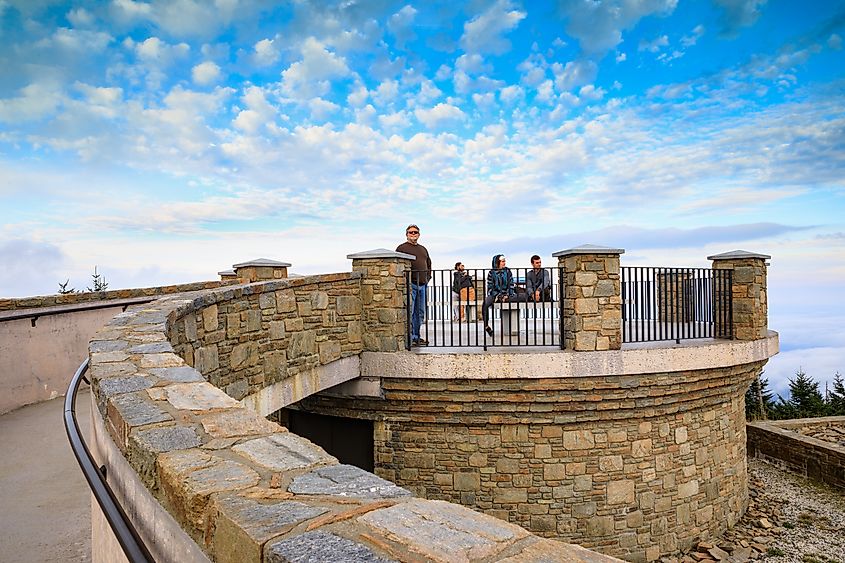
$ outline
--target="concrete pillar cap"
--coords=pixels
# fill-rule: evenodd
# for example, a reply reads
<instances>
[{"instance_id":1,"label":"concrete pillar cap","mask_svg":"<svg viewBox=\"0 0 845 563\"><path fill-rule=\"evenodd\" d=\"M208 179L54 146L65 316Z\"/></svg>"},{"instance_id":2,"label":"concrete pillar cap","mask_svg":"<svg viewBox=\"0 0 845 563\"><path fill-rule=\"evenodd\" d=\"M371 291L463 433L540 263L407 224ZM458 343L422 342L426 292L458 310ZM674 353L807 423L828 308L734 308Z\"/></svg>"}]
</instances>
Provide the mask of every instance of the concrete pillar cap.
<instances>
[{"instance_id":1,"label":"concrete pillar cap","mask_svg":"<svg viewBox=\"0 0 845 563\"><path fill-rule=\"evenodd\" d=\"M768 255L740 250L735 250L729 252L713 255L707 257L708 260L720 260L743 259L757 259L768 260L772 257Z\"/></svg>"},{"instance_id":2,"label":"concrete pillar cap","mask_svg":"<svg viewBox=\"0 0 845 563\"><path fill-rule=\"evenodd\" d=\"M230 269L232 270L224 270L217 272L218 275L223 276L232 276L236 275L236 273L234 269Z\"/></svg>"},{"instance_id":3,"label":"concrete pillar cap","mask_svg":"<svg viewBox=\"0 0 845 563\"><path fill-rule=\"evenodd\" d=\"M232 267L236 269L240 268L253 267L284 267L286 268L292 265L289 263L281 262L264 258L256 258L243 263L235 264Z\"/></svg>"},{"instance_id":4,"label":"concrete pillar cap","mask_svg":"<svg viewBox=\"0 0 845 563\"><path fill-rule=\"evenodd\" d=\"M585 244L580 246L573 248L556 252L551 255L554 257L563 257L573 255L600 254L615 254L620 255L624 253L625 249L616 248L612 248L589 244Z\"/></svg>"},{"instance_id":5,"label":"concrete pillar cap","mask_svg":"<svg viewBox=\"0 0 845 563\"><path fill-rule=\"evenodd\" d=\"M351 254L347 254L347 259L368 259L391 258L400 258L414 260L415 256L406 253L394 251L382 248L379 248Z\"/></svg>"}]
</instances>

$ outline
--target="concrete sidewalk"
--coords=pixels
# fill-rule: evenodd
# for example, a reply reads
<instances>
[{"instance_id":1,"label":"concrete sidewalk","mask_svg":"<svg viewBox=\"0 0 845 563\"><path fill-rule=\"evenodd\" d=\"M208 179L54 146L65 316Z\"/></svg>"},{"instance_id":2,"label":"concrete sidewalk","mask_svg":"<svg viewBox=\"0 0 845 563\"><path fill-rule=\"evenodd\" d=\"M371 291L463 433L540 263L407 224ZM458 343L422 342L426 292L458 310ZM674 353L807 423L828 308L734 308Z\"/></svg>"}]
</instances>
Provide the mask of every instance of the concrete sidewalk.
<instances>
[{"instance_id":1,"label":"concrete sidewalk","mask_svg":"<svg viewBox=\"0 0 845 563\"><path fill-rule=\"evenodd\" d=\"M5 563L22 562L63 561L82 562L91 560L91 548L90 491L68 443L63 423L63 409L64 397L24 407L0 416L0 560ZM86 442L90 433L90 393L84 384L77 398L77 417Z\"/></svg>"}]
</instances>

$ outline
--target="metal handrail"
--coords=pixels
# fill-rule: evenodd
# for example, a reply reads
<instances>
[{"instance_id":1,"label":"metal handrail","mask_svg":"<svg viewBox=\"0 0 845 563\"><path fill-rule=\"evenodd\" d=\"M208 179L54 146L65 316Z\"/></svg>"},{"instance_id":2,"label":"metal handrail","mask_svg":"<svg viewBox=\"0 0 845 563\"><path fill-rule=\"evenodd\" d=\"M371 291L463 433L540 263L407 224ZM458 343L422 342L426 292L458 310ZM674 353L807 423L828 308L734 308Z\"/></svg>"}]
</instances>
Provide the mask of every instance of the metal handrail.
<instances>
[{"instance_id":1,"label":"metal handrail","mask_svg":"<svg viewBox=\"0 0 845 563\"><path fill-rule=\"evenodd\" d=\"M89 382L85 375L90 364L87 357L78 368L69 385L64 404L64 422L70 446L98 504L116 537L127 559L132 563L143 563L154 562L154 559L125 513L107 482L104 468L98 468L81 434L76 417L75 403L80 381Z\"/></svg>"}]
</instances>

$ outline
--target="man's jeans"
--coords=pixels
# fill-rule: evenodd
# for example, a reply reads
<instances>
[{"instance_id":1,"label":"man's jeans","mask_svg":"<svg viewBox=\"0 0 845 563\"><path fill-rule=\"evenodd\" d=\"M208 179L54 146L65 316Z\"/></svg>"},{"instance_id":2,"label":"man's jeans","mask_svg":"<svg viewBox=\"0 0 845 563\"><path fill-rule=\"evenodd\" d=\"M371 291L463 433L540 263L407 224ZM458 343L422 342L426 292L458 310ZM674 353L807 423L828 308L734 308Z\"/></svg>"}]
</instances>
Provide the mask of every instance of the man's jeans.
<instances>
[{"instance_id":1,"label":"man's jeans","mask_svg":"<svg viewBox=\"0 0 845 563\"><path fill-rule=\"evenodd\" d=\"M426 285L417 285L412 283L410 293L411 305L411 338L412 342L420 338L420 328L425 319L426 297Z\"/></svg>"}]
</instances>

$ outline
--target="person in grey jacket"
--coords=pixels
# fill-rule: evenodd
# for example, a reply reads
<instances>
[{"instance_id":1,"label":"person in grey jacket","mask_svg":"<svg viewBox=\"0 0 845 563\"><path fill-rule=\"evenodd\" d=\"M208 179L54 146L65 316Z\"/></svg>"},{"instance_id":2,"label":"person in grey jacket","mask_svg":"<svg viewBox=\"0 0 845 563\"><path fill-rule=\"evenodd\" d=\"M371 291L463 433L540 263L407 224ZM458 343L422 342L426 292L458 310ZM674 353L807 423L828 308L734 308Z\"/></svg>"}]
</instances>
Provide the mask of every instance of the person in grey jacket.
<instances>
[{"instance_id":1,"label":"person in grey jacket","mask_svg":"<svg viewBox=\"0 0 845 563\"><path fill-rule=\"evenodd\" d=\"M531 258L532 269L527 271L526 280L526 292L531 300L535 302L548 301L552 301L552 290L551 277L549 271L542 268L541 258L537 255L533 255Z\"/></svg>"}]
</instances>

